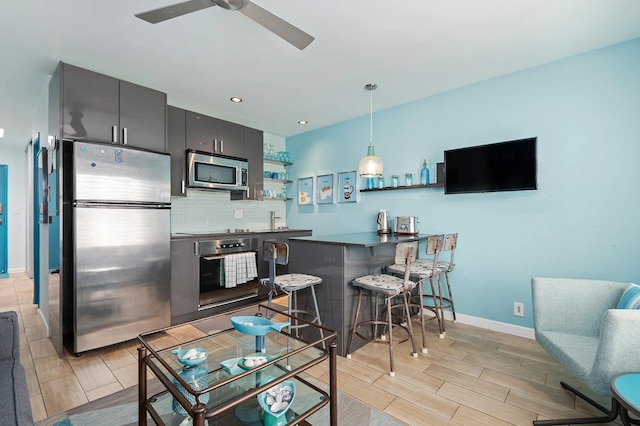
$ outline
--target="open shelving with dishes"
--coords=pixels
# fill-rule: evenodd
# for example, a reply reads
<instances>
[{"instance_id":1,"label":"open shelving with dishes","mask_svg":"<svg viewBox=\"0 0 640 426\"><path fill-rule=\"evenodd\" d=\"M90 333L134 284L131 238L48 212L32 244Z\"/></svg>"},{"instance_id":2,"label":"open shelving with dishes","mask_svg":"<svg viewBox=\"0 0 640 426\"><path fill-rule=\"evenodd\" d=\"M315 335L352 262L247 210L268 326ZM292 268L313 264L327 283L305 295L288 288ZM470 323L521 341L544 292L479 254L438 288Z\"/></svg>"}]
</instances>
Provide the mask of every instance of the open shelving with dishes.
<instances>
[{"instance_id":1,"label":"open shelving with dishes","mask_svg":"<svg viewBox=\"0 0 640 426\"><path fill-rule=\"evenodd\" d=\"M401 190L413 189L428 188L444 188L444 182L435 182L437 183L425 184L421 184L406 186L390 187L365 189L361 189L360 192L374 192L378 191Z\"/></svg>"},{"instance_id":2,"label":"open shelving with dishes","mask_svg":"<svg viewBox=\"0 0 640 426\"><path fill-rule=\"evenodd\" d=\"M289 161L285 161L278 159L270 158L265 155L263 158L264 164L263 170L264 175L263 179L264 185L264 200L270 199L273 200L292 201L292 198L287 197L287 185L294 182L288 178L288 174L286 172L286 167L294 164ZM281 190L279 192L274 189L273 191L274 195L270 196L272 189L277 187L282 184ZM269 165L273 166L277 169L279 169L283 172L277 171L271 172ZM267 177L267 173L269 170L269 173L278 175L278 177Z\"/></svg>"}]
</instances>

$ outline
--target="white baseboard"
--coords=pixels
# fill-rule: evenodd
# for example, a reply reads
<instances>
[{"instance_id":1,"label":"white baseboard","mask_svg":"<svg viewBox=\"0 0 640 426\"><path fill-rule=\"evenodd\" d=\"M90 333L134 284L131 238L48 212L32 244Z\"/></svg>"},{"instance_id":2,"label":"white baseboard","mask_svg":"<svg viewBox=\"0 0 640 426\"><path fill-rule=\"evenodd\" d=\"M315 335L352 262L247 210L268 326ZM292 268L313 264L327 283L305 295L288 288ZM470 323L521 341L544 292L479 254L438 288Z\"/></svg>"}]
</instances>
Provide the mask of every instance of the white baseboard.
<instances>
[{"instance_id":1,"label":"white baseboard","mask_svg":"<svg viewBox=\"0 0 640 426\"><path fill-rule=\"evenodd\" d=\"M535 340L535 332L533 328L525 327L472 316L458 313L456 313L457 322L465 324L471 325L490 330ZM451 311L445 311L445 319L450 320L454 320Z\"/></svg>"},{"instance_id":2,"label":"white baseboard","mask_svg":"<svg viewBox=\"0 0 640 426\"><path fill-rule=\"evenodd\" d=\"M26 268L22 267L23 268L10 268L9 267L8 272L11 276L11 274L22 273L26 272Z\"/></svg>"}]
</instances>

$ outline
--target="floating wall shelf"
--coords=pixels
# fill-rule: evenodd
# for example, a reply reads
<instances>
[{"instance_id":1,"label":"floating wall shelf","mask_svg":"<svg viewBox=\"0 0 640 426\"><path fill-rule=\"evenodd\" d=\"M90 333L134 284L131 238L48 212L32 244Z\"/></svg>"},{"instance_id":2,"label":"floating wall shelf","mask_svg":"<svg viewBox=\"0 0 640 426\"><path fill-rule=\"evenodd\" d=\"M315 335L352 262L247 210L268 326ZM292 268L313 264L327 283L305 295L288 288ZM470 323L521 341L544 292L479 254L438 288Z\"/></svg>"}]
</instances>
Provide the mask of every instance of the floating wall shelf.
<instances>
[{"instance_id":1,"label":"floating wall shelf","mask_svg":"<svg viewBox=\"0 0 640 426\"><path fill-rule=\"evenodd\" d=\"M444 183L432 183L434 184L418 185L405 186L391 187L378 188L366 189L361 189L360 192L374 192L379 191L402 190L412 189L427 188L433 188L444 187Z\"/></svg>"}]
</instances>

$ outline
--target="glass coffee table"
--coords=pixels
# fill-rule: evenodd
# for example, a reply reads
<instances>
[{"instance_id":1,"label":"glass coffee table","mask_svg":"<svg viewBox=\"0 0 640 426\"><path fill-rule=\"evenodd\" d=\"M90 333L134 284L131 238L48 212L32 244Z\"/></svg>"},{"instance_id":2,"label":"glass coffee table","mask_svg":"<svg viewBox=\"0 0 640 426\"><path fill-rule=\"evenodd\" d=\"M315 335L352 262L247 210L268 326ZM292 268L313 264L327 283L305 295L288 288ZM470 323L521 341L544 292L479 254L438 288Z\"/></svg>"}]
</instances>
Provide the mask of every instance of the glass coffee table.
<instances>
[{"instance_id":1,"label":"glass coffee table","mask_svg":"<svg viewBox=\"0 0 640 426\"><path fill-rule=\"evenodd\" d=\"M336 332L297 318L295 319L317 329L318 333L305 333L305 336L318 335L315 339L305 340L289 333L286 326L279 331L277 326L262 335L248 334L235 329L229 319L232 315L220 318L220 331L206 332L197 326L200 320L139 335L139 425L146 425L149 416L158 425L254 425L279 426L287 424L309 424L305 419L327 405L330 425L337 425ZM328 360L330 381L327 392L304 378L303 371ZM258 305L258 314L277 322L290 322L292 318L285 313L272 311L265 305ZM161 389L151 395L147 395L152 387ZM282 406L282 399L289 401Z\"/></svg>"}]
</instances>

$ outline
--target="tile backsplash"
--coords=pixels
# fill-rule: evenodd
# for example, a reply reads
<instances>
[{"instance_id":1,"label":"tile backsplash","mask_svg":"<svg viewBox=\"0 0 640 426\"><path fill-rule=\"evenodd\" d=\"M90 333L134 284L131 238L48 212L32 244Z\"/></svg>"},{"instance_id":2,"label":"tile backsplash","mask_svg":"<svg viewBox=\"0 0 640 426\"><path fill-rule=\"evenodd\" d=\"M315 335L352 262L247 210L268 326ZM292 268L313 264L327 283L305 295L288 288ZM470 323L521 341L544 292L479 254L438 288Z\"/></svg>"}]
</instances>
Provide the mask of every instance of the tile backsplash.
<instances>
[{"instance_id":1,"label":"tile backsplash","mask_svg":"<svg viewBox=\"0 0 640 426\"><path fill-rule=\"evenodd\" d=\"M171 216L171 233L193 233L216 232L238 229L265 230L269 229L272 209L280 219L276 219L276 226L286 226L286 203L281 200L271 200L257 201L253 200L231 201L229 191L213 191L188 189L186 197L172 197ZM235 219L235 210L242 210L242 219Z\"/></svg>"}]
</instances>

